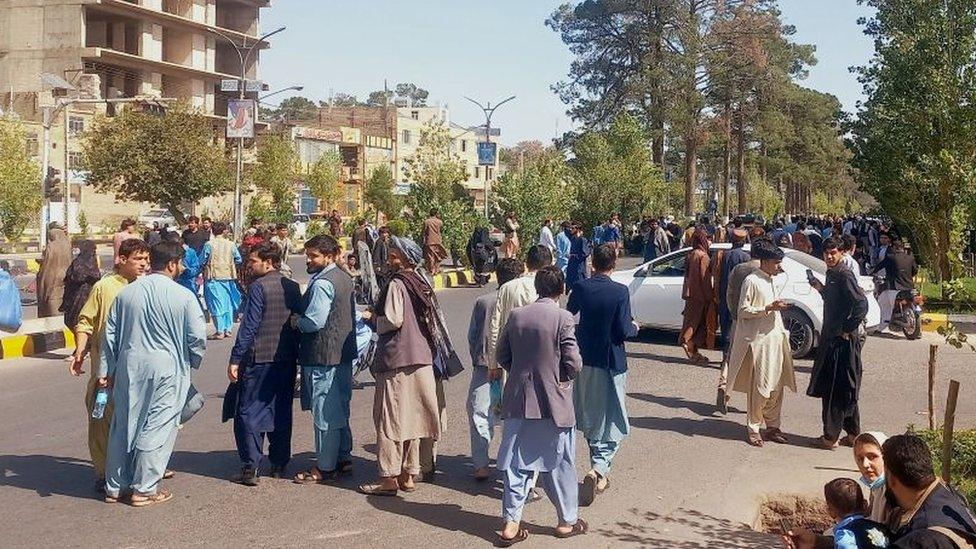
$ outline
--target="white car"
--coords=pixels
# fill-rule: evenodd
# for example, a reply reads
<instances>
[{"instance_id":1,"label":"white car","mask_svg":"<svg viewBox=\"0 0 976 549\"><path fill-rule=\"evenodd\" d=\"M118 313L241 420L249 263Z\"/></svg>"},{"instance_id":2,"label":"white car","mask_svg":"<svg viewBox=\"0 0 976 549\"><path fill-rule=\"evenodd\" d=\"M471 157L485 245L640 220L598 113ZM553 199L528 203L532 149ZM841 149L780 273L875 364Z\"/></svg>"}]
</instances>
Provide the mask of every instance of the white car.
<instances>
[{"instance_id":1,"label":"white car","mask_svg":"<svg viewBox=\"0 0 976 549\"><path fill-rule=\"evenodd\" d=\"M691 248L686 248L655 259L634 269L615 272L612 278L628 287L631 298L632 313L636 322L642 326L675 331L681 330L684 303L682 293L685 270L685 258ZM810 269L821 282L825 281L827 266L822 260L796 250L784 249L786 256L782 264L783 273L776 276L773 283L782 289L781 297L794 306L782 312L784 322L790 333L790 343L795 358L806 357L815 347L823 326L823 301L821 295L811 287L807 280L806 271ZM869 329L880 324L880 309L874 294L874 284L871 277L862 276L858 279L868 299L869 307L866 322ZM714 258L716 250L730 250L731 244L712 244L711 253Z\"/></svg>"},{"instance_id":2,"label":"white car","mask_svg":"<svg viewBox=\"0 0 976 549\"><path fill-rule=\"evenodd\" d=\"M155 222L159 226L169 225L171 227L178 227L175 217L166 209L153 209L139 216L137 221L140 227L151 227Z\"/></svg>"}]
</instances>

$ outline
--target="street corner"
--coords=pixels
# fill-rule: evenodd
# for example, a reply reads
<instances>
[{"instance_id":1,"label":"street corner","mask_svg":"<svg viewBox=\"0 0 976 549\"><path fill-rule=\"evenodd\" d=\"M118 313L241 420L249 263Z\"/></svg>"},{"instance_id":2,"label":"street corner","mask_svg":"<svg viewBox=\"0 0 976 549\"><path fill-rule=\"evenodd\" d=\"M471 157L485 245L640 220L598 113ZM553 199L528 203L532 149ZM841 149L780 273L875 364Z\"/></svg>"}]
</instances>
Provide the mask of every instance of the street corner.
<instances>
[{"instance_id":1,"label":"street corner","mask_svg":"<svg viewBox=\"0 0 976 549\"><path fill-rule=\"evenodd\" d=\"M73 333L65 327L58 330L53 330L22 334L18 334L0 337L0 360L32 357L60 349L73 347L75 342Z\"/></svg>"}]
</instances>

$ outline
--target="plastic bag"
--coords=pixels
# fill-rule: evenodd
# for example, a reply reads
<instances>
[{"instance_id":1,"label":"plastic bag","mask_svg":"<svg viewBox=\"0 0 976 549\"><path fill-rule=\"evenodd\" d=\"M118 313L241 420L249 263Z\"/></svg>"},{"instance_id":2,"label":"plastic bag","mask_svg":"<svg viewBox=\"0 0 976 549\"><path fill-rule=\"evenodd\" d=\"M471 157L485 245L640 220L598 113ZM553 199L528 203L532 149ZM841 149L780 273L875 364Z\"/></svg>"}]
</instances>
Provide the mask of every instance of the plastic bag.
<instances>
[{"instance_id":1,"label":"plastic bag","mask_svg":"<svg viewBox=\"0 0 976 549\"><path fill-rule=\"evenodd\" d=\"M17 332L20 328L22 324L22 309L19 290L15 282L8 272L0 270L0 331Z\"/></svg>"}]
</instances>

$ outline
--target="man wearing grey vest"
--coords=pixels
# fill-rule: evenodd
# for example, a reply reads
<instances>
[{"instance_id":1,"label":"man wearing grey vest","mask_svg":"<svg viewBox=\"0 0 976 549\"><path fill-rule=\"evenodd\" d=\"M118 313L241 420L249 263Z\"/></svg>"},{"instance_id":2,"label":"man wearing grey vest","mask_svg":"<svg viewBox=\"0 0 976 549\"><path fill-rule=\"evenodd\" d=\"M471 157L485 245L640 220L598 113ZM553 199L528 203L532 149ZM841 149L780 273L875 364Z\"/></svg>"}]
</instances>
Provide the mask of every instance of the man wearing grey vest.
<instances>
[{"instance_id":1,"label":"man wearing grey vest","mask_svg":"<svg viewBox=\"0 0 976 549\"><path fill-rule=\"evenodd\" d=\"M352 278L335 263L341 248L336 240L329 235L318 235L306 242L304 248L308 273L312 275L303 299L304 313L292 317L294 325L301 332L298 361L301 371L301 402L303 410L310 410L312 414L317 464L308 471L298 474L294 480L299 484L318 483L336 479L339 475L351 473L352 436L349 426L350 402L352 394L352 363L356 356L356 346L354 324L354 283Z\"/></svg>"},{"instance_id":2,"label":"man wearing grey vest","mask_svg":"<svg viewBox=\"0 0 976 549\"><path fill-rule=\"evenodd\" d=\"M280 259L280 249L272 243L263 243L254 247L248 255L246 264L256 279L249 285L247 297L244 303L241 322L231 354L228 369L228 379L237 384L238 396L234 419L234 435L242 466L241 483L250 486L258 485L258 468L262 459L264 436L269 439L269 459L271 463L271 477L281 477L291 456L292 410L298 341L298 333L289 324L291 313L301 312L301 292L297 283L283 276L276 267Z\"/></svg>"}]
</instances>

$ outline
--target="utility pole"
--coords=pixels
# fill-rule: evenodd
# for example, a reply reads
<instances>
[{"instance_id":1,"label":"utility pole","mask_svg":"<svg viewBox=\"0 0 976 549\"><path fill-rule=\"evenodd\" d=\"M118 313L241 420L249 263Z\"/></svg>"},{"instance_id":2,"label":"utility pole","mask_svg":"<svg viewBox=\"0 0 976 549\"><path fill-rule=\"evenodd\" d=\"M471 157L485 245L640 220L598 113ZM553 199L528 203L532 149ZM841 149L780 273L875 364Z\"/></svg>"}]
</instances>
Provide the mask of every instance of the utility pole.
<instances>
[{"instance_id":1,"label":"utility pole","mask_svg":"<svg viewBox=\"0 0 976 549\"><path fill-rule=\"evenodd\" d=\"M248 48L246 36L240 46L231 38L222 32L212 28L206 30L223 38L232 45L239 56L240 66L240 77L238 83L239 100L244 100L246 91L246 66L256 47L269 37L285 30L284 26L261 36ZM243 171L243 155L244 137L238 137L236 155L236 176L234 200L234 235L235 241L239 241L242 235L243 214L242 193ZM255 102L255 112L258 106Z\"/></svg>"},{"instance_id":2,"label":"utility pole","mask_svg":"<svg viewBox=\"0 0 976 549\"><path fill-rule=\"evenodd\" d=\"M491 119L496 109L502 105L516 98L514 95L503 100L492 107L491 102L484 105L475 100L465 96L466 99L481 108L485 116L486 121L485 126L485 138L487 143L491 143L490 139L491 127ZM486 220L489 219L489 203L490 173L489 166L485 165L485 170L484 195L484 213ZM498 156L496 150L495 158L495 162L493 166L497 167L498 163Z\"/></svg>"}]
</instances>

